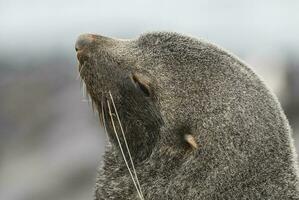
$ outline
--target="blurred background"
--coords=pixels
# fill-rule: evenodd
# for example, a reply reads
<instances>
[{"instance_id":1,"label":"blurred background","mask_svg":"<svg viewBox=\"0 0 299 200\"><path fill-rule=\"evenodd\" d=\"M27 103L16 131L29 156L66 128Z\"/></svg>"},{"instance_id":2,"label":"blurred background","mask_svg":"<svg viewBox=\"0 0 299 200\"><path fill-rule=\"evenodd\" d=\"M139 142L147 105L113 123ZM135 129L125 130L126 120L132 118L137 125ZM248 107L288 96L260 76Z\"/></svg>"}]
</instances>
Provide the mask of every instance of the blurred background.
<instances>
[{"instance_id":1,"label":"blurred background","mask_svg":"<svg viewBox=\"0 0 299 200\"><path fill-rule=\"evenodd\" d=\"M296 146L299 151L299 4L298 0L271 0L261 1L229 0L225 1L205 0L188 1L164 0L145 1L141 0L118 1L112 0L107 1L93 0L80 1L76 0L42 0L0 0L0 200L83 200L92 199L97 167L104 149L106 138L99 127L98 118L92 111L91 106L83 99L80 81L75 79L78 73L74 44L78 35L82 33L97 33L118 38L133 38L144 32L158 30L174 31L208 39L231 51L247 62L264 80L268 86L279 98L293 128Z\"/></svg>"}]
</instances>

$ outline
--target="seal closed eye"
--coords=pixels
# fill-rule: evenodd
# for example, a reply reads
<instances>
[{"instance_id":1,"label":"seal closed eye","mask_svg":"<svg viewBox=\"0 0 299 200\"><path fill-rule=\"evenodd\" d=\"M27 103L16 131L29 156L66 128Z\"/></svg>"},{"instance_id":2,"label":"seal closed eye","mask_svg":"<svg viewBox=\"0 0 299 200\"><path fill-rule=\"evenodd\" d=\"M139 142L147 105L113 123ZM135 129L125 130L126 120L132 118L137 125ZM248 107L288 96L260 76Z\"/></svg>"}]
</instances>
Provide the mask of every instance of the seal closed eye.
<instances>
[{"instance_id":1,"label":"seal closed eye","mask_svg":"<svg viewBox=\"0 0 299 200\"><path fill-rule=\"evenodd\" d=\"M248 199L299 199L296 155L291 138L291 131L287 120L276 97L271 93L257 75L242 61L230 53L206 41L175 33L163 32L145 33L136 39L128 40L120 40L97 35L86 34L79 37L76 46L80 75L86 85L87 90L99 113L100 118L109 138L102 164L99 169L95 192L95 199Z\"/></svg>"},{"instance_id":2,"label":"seal closed eye","mask_svg":"<svg viewBox=\"0 0 299 200\"><path fill-rule=\"evenodd\" d=\"M150 96L150 89L148 85L145 80L140 79L135 73L132 77L134 81L135 82L137 87L147 96Z\"/></svg>"}]
</instances>

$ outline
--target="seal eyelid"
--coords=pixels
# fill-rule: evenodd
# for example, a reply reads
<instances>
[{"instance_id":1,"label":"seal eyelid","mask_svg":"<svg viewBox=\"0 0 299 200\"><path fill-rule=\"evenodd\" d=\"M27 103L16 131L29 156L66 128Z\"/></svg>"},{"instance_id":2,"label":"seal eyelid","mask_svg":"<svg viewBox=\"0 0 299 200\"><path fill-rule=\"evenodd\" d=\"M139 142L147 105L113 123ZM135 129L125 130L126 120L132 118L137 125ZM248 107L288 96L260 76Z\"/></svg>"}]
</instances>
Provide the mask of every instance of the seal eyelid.
<instances>
[{"instance_id":1,"label":"seal eyelid","mask_svg":"<svg viewBox=\"0 0 299 200\"><path fill-rule=\"evenodd\" d=\"M148 97L151 95L150 86L149 88L148 81L144 79L143 79L137 75L135 74L133 74L132 79L138 88Z\"/></svg>"}]
</instances>

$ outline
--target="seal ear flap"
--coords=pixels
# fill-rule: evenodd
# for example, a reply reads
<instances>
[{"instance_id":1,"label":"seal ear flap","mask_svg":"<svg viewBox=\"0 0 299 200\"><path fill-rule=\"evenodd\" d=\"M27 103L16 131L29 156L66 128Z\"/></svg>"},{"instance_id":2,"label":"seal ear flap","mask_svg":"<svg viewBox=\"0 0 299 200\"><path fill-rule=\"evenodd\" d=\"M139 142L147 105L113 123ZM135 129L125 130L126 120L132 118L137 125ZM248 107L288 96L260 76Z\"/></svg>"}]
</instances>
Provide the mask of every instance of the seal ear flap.
<instances>
[{"instance_id":1,"label":"seal ear flap","mask_svg":"<svg viewBox=\"0 0 299 200\"><path fill-rule=\"evenodd\" d=\"M184 137L185 141L192 147L192 149L196 150L194 149L198 149L198 145L196 140L195 139L193 135L189 134L185 134Z\"/></svg>"}]
</instances>

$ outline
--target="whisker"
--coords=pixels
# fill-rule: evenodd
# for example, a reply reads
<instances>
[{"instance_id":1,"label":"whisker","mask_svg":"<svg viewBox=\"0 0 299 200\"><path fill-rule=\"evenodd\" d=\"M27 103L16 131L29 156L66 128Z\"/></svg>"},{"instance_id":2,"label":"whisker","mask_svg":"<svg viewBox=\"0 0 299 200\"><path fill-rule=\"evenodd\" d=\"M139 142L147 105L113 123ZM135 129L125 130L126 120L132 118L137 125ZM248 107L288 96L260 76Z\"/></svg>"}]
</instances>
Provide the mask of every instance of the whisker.
<instances>
[{"instance_id":1,"label":"whisker","mask_svg":"<svg viewBox=\"0 0 299 200\"><path fill-rule=\"evenodd\" d=\"M91 97L90 96L89 94L89 98L91 102L91 106L94 114L95 114L95 104ZM98 111L98 110L97 109L97 111Z\"/></svg>"},{"instance_id":2,"label":"whisker","mask_svg":"<svg viewBox=\"0 0 299 200\"><path fill-rule=\"evenodd\" d=\"M86 63L85 61L82 65L81 69L80 69L76 78L77 81L80 77L82 71L86 64ZM79 63L79 65L80 65L80 64Z\"/></svg>"},{"instance_id":3,"label":"whisker","mask_svg":"<svg viewBox=\"0 0 299 200\"><path fill-rule=\"evenodd\" d=\"M141 194L143 198L144 198L141 188L138 177L137 176L136 170L134 165L132 157L128 146L125 134L120 120L118 112L115 105L113 97L110 91L109 92L109 93L113 107L116 114L119 125L121 130L122 136L123 136L126 148L127 149L130 160L133 170L135 178Z\"/></svg>"},{"instance_id":4,"label":"whisker","mask_svg":"<svg viewBox=\"0 0 299 200\"><path fill-rule=\"evenodd\" d=\"M115 134L120 148L121 152L127 168L129 171L129 173L136 189L139 197L140 197L141 200L144 200L142 195L141 194L134 178L130 168L129 166L126 158L122 147L121 144L118 134L116 130L115 123L114 125L114 120L112 114L110 104L108 100L107 99L107 104L111 121L113 128Z\"/></svg>"},{"instance_id":5,"label":"whisker","mask_svg":"<svg viewBox=\"0 0 299 200\"><path fill-rule=\"evenodd\" d=\"M83 86L82 90L83 88L82 92L83 94L82 95L85 100L86 94L86 85L84 81L83 82Z\"/></svg>"},{"instance_id":6,"label":"whisker","mask_svg":"<svg viewBox=\"0 0 299 200\"><path fill-rule=\"evenodd\" d=\"M92 102L90 95L87 89L86 85L84 81L82 81L82 95L83 99L80 101L85 102Z\"/></svg>"},{"instance_id":7,"label":"whisker","mask_svg":"<svg viewBox=\"0 0 299 200\"><path fill-rule=\"evenodd\" d=\"M92 102L88 99L83 99L80 101L85 102Z\"/></svg>"},{"instance_id":8,"label":"whisker","mask_svg":"<svg viewBox=\"0 0 299 200\"><path fill-rule=\"evenodd\" d=\"M82 70L78 71L78 73L76 77L76 80L79 80L80 76L80 71ZM80 64L79 65L80 67ZM82 68L81 67L81 69L82 69Z\"/></svg>"},{"instance_id":9,"label":"whisker","mask_svg":"<svg viewBox=\"0 0 299 200\"><path fill-rule=\"evenodd\" d=\"M109 138L107 130L105 118L104 103L105 102L101 101L101 118L103 119L101 119L104 129L107 139L108 141L109 139ZM103 97L102 98L103 100Z\"/></svg>"}]
</instances>

